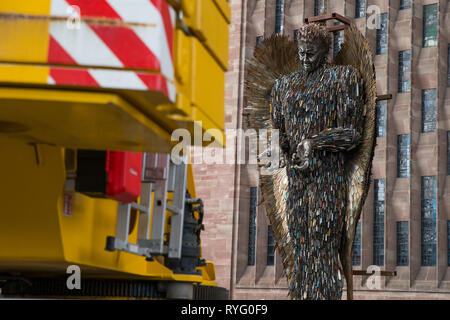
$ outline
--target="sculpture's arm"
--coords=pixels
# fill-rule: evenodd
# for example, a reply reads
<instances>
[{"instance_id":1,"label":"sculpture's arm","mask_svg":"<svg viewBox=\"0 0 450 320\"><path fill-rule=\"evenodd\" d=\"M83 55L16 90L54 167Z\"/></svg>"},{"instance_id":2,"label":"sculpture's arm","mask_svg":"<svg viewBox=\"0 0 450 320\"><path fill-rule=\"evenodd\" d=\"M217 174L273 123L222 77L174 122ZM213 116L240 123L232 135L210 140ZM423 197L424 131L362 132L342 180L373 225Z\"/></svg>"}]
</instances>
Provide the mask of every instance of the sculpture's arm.
<instances>
[{"instance_id":1,"label":"sculpture's arm","mask_svg":"<svg viewBox=\"0 0 450 320\"><path fill-rule=\"evenodd\" d=\"M356 147L360 143L361 139L361 134L360 130L353 128L331 128L322 131L318 134L311 137L312 143L312 148L316 150L325 150L333 152L348 151Z\"/></svg>"}]
</instances>

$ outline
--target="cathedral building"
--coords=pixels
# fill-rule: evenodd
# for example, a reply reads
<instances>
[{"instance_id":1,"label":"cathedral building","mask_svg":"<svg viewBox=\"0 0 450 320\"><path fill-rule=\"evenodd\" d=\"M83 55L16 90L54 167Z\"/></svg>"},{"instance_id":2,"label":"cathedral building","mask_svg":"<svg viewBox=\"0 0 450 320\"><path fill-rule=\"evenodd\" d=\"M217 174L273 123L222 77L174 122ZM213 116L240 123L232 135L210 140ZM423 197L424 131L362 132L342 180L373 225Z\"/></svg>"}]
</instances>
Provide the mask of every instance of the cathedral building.
<instances>
[{"instance_id":1,"label":"cathedral building","mask_svg":"<svg viewBox=\"0 0 450 320\"><path fill-rule=\"evenodd\" d=\"M265 38L275 33L284 34L293 40L304 20L328 15L327 25L333 32L334 39L330 59L337 53L344 38L344 30L339 27L347 21L356 25L369 42L373 53L377 79L377 93L381 100L377 104L377 139L372 174L373 181L360 220L354 245L353 259L355 299L450 299L450 1L446 0L228 0L232 10L229 49L229 68L226 78L226 130L246 129L246 122L242 115L246 102L244 91L248 59L252 57L254 48ZM194 174L197 181L197 194L205 203L205 230L202 235L204 257L215 262L217 283L229 290L231 299L288 299L287 283L279 255L275 249L272 232L261 201L257 167L253 164L194 164ZM360 275L364 270L375 270L379 277L371 277Z\"/></svg>"}]
</instances>

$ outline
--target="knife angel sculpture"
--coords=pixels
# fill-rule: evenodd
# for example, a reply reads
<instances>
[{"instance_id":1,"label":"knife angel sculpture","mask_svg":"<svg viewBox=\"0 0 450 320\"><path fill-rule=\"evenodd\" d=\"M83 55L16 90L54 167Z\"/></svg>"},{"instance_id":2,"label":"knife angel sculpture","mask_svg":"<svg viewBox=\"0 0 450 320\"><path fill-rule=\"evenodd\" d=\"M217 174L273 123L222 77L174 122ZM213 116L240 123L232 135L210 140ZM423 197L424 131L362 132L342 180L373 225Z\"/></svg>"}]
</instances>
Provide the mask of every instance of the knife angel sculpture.
<instances>
[{"instance_id":1,"label":"knife angel sculpture","mask_svg":"<svg viewBox=\"0 0 450 320\"><path fill-rule=\"evenodd\" d=\"M331 43L331 36L324 26L317 24L307 24L299 30L298 45L285 36L273 35L257 46L249 63L245 89L246 105L244 113L249 129L279 129L282 165L267 175L260 175L260 186L264 205L284 267L289 286L289 294L292 299L341 299L343 284L341 271L346 279L348 300L353 298L352 270L352 252L357 224L371 181L371 168L375 144L375 123L376 97L375 74L371 51L367 42L355 26L347 27L340 51L332 62L326 61ZM260 169L269 165L260 160Z\"/></svg>"}]
</instances>

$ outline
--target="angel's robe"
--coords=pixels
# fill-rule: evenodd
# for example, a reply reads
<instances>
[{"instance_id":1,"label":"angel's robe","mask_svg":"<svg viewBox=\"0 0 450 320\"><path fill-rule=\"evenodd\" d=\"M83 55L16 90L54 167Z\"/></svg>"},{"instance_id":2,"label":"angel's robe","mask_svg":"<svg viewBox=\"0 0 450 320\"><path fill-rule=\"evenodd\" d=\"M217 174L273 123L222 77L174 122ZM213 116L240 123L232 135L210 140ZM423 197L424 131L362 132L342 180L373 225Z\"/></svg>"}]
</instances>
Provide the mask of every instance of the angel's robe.
<instances>
[{"instance_id":1,"label":"angel's robe","mask_svg":"<svg viewBox=\"0 0 450 320\"><path fill-rule=\"evenodd\" d=\"M287 203L287 219L290 238L294 243L294 253L295 259L289 283L290 296L294 299L340 299L342 294L343 280L342 266L339 260L339 251L342 240L347 194L347 181L344 168L346 156L350 150L357 146L361 139L364 118L363 83L358 71L350 66L339 66L324 64L315 71L309 74L301 70L277 79L271 92L271 113L273 126L279 130L282 153L286 160L286 166L289 187L286 195ZM291 158L297 147L304 139L312 139L315 145L308 169L301 171L294 168Z\"/></svg>"}]
</instances>

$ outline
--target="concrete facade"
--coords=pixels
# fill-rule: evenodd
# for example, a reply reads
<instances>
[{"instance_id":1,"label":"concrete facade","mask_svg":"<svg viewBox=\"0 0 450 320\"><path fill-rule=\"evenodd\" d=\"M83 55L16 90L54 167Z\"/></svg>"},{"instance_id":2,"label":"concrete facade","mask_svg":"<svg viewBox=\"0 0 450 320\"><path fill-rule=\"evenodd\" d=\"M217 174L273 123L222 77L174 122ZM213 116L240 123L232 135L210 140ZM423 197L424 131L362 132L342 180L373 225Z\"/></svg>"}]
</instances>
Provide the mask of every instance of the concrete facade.
<instances>
[{"instance_id":1,"label":"concrete facade","mask_svg":"<svg viewBox=\"0 0 450 320\"><path fill-rule=\"evenodd\" d=\"M447 174L447 133L450 129L450 89L447 85L448 60L447 55L450 38L450 0L413 0L411 9L399 9L400 0L366 0L366 7L373 5L380 9L380 13L388 13L388 45L386 54L376 55L376 30L369 28L372 13L366 13L365 17L355 19L355 0L327 0L325 4L325 13L336 12L351 19L366 37L372 48L377 75L377 90L379 95L391 93L394 97L387 102L386 123L386 136L378 138L372 173L374 179L385 179L384 240L384 262L380 270L397 271L397 277L381 277L381 290L369 290L362 276L355 276L355 299L450 299L450 268L448 264L447 222L450 218L450 178ZM194 165L194 172L197 183L197 194L205 203L205 230L202 235L204 257L215 262L217 280L220 286L228 288L232 299L287 299L287 285L279 256L275 254L274 266L267 266L267 253L268 221L262 206L258 206L256 220L256 261L254 266L248 266L249 217L250 207L250 187L258 187L258 173L255 166L245 165L202 165ZM270 36L275 29L276 0L229 0L233 18L230 26L229 69L226 76L226 129L243 128L242 109L245 104L243 89L247 59L251 57L258 36ZM436 266L426 267L421 265L421 176L436 176L437 186L436 209ZM373 262L374 197L372 184L361 218L361 263L353 269L366 270ZM305 18L314 16L314 0L285 0L283 14L283 33L292 38L294 30L301 26ZM422 44L423 5L438 3L438 45L424 48ZM436 132L422 133L422 90L431 88L437 89ZM397 135L410 134L410 176L406 178L397 178ZM398 52L411 49L411 92L398 93ZM396 225L397 221L408 221L409 266L397 266L397 238Z\"/></svg>"}]
</instances>

